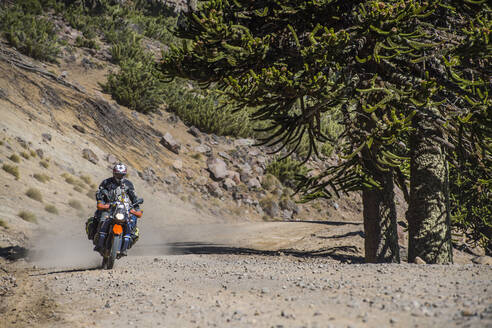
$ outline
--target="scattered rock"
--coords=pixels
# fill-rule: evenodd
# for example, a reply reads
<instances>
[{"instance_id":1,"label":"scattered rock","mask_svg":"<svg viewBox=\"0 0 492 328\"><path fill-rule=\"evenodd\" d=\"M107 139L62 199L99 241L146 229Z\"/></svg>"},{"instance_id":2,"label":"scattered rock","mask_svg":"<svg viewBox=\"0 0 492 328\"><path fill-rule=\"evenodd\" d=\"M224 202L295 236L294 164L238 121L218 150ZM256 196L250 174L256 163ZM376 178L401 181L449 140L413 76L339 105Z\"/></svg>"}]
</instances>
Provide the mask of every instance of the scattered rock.
<instances>
[{"instance_id":1,"label":"scattered rock","mask_svg":"<svg viewBox=\"0 0 492 328\"><path fill-rule=\"evenodd\" d=\"M233 160L230 158L232 157L227 154L227 153L220 151L222 152L218 152L218 155L227 160L229 161Z\"/></svg>"},{"instance_id":2,"label":"scattered rock","mask_svg":"<svg viewBox=\"0 0 492 328\"><path fill-rule=\"evenodd\" d=\"M6 99L8 98L8 94L6 90L1 88L0 89L0 99Z\"/></svg>"},{"instance_id":3,"label":"scattered rock","mask_svg":"<svg viewBox=\"0 0 492 328\"><path fill-rule=\"evenodd\" d=\"M178 171L182 170L183 164L181 159L176 159L173 163L173 168L177 170Z\"/></svg>"},{"instance_id":4,"label":"scattered rock","mask_svg":"<svg viewBox=\"0 0 492 328\"><path fill-rule=\"evenodd\" d=\"M252 178L248 180L247 185L250 190L257 190L261 189L261 184L257 178Z\"/></svg>"},{"instance_id":5,"label":"scattered rock","mask_svg":"<svg viewBox=\"0 0 492 328\"><path fill-rule=\"evenodd\" d=\"M227 177L233 180L236 184L237 185L241 182L240 175L239 173L235 171L229 170L227 173Z\"/></svg>"},{"instance_id":6,"label":"scattered rock","mask_svg":"<svg viewBox=\"0 0 492 328\"><path fill-rule=\"evenodd\" d=\"M106 159L106 161L112 165L116 164L118 160L115 156L111 154L107 154Z\"/></svg>"},{"instance_id":7,"label":"scattered rock","mask_svg":"<svg viewBox=\"0 0 492 328\"><path fill-rule=\"evenodd\" d=\"M227 166L223 160L219 158L213 157L212 157L207 160L207 165L208 169L212 174L215 179L220 180L224 179L227 175L228 169L227 171Z\"/></svg>"},{"instance_id":8,"label":"scattered rock","mask_svg":"<svg viewBox=\"0 0 492 328\"><path fill-rule=\"evenodd\" d=\"M206 186L209 193L211 195L214 197L215 197L219 198L223 196L223 193L218 183L213 181L211 182L209 182Z\"/></svg>"},{"instance_id":9,"label":"scattered rock","mask_svg":"<svg viewBox=\"0 0 492 328\"><path fill-rule=\"evenodd\" d=\"M42 136L43 141L48 143L49 142L53 139L52 138L51 134L47 133L43 133Z\"/></svg>"},{"instance_id":10,"label":"scattered rock","mask_svg":"<svg viewBox=\"0 0 492 328\"><path fill-rule=\"evenodd\" d=\"M195 182L197 185L202 186L207 184L208 180L208 178L204 176L200 176L200 178L199 176Z\"/></svg>"},{"instance_id":11,"label":"scattered rock","mask_svg":"<svg viewBox=\"0 0 492 328\"><path fill-rule=\"evenodd\" d=\"M147 182L152 185L158 181L158 179L154 170L152 167L147 167L142 171L144 172L138 172L139 177L143 180ZM109 159L109 156L113 156L114 155L109 155L108 157Z\"/></svg>"},{"instance_id":12,"label":"scattered rock","mask_svg":"<svg viewBox=\"0 0 492 328\"><path fill-rule=\"evenodd\" d=\"M44 157L44 153L42 149L36 149L36 152L37 156L41 158L42 160Z\"/></svg>"},{"instance_id":13,"label":"scattered rock","mask_svg":"<svg viewBox=\"0 0 492 328\"><path fill-rule=\"evenodd\" d=\"M95 153L91 150L87 148L85 148L84 150L83 148L82 154L83 158L84 158L94 164L97 164L99 160Z\"/></svg>"},{"instance_id":14,"label":"scattered rock","mask_svg":"<svg viewBox=\"0 0 492 328\"><path fill-rule=\"evenodd\" d=\"M211 147L210 147L206 145L202 144L203 145L198 145L198 146L194 148L194 151L198 153L206 153L211 151Z\"/></svg>"},{"instance_id":15,"label":"scattered rock","mask_svg":"<svg viewBox=\"0 0 492 328\"><path fill-rule=\"evenodd\" d=\"M230 178L226 178L223 183L224 188L229 191L231 191L237 186L235 182Z\"/></svg>"},{"instance_id":16,"label":"scattered rock","mask_svg":"<svg viewBox=\"0 0 492 328\"><path fill-rule=\"evenodd\" d=\"M82 134L86 133L86 131L84 127L77 125L73 124L75 125L72 125L73 128L81 133L84 133Z\"/></svg>"},{"instance_id":17,"label":"scattered rock","mask_svg":"<svg viewBox=\"0 0 492 328\"><path fill-rule=\"evenodd\" d=\"M478 256L473 258L472 261L472 262L476 264L487 265L492 265L492 257L484 255L485 256Z\"/></svg>"},{"instance_id":18,"label":"scattered rock","mask_svg":"<svg viewBox=\"0 0 492 328\"><path fill-rule=\"evenodd\" d=\"M175 140L169 132L166 132L164 136L161 138L160 143L165 147L171 151L177 154L179 154L180 148L181 150L181 145Z\"/></svg>"},{"instance_id":19,"label":"scattered rock","mask_svg":"<svg viewBox=\"0 0 492 328\"><path fill-rule=\"evenodd\" d=\"M175 124L179 122L179 118L175 115L174 114L170 115L167 119L167 122L173 124Z\"/></svg>"},{"instance_id":20,"label":"scattered rock","mask_svg":"<svg viewBox=\"0 0 492 328\"><path fill-rule=\"evenodd\" d=\"M417 256L414 261L415 264L426 264L426 262L424 260Z\"/></svg>"},{"instance_id":21,"label":"scattered rock","mask_svg":"<svg viewBox=\"0 0 492 328\"><path fill-rule=\"evenodd\" d=\"M234 145L237 147L240 146L250 146L254 144L254 140L250 139L238 139L234 141Z\"/></svg>"},{"instance_id":22,"label":"scattered rock","mask_svg":"<svg viewBox=\"0 0 492 328\"><path fill-rule=\"evenodd\" d=\"M198 128L194 127L196 126L192 126L188 129L188 133L189 133L193 136L197 138L199 138L201 134L201 133Z\"/></svg>"}]
</instances>

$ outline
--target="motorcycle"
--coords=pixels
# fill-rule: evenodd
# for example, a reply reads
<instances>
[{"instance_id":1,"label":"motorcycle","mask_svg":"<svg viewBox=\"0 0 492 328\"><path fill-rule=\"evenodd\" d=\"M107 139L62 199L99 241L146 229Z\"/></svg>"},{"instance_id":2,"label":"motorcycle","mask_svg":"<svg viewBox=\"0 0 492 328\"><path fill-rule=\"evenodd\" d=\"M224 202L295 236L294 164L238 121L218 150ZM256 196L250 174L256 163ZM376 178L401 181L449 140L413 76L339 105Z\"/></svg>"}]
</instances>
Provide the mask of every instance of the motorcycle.
<instances>
[{"instance_id":1,"label":"motorcycle","mask_svg":"<svg viewBox=\"0 0 492 328\"><path fill-rule=\"evenodd\" d=\"M110 220L108 232L103 248L100 252L103 258L102 264L102 268L111 269L114 267L115 260L121 258L121 250L123 243L123 234L125 226L129 226L130 220L130 215L134 215L137 217L141 217L141 212L135 210L135 207L143 203L143 199L138 199L136 203L132 204L127 203L121 197L115 201L105 204L98 204L98 210L108 211L108 215L105 220ZM101 225L101 221L97 230L99 232ZM97 243L97 237L94 242Z\"/></svg>"}]
</instances>

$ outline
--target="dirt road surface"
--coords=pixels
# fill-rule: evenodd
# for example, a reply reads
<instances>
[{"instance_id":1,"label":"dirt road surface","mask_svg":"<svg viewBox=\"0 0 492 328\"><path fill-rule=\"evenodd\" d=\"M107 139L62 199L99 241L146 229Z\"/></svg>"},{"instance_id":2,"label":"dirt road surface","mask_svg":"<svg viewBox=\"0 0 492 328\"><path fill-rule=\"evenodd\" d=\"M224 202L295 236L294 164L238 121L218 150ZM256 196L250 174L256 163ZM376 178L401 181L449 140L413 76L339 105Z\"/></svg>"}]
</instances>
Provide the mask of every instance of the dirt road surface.
<instances>
[{"instance_id":1,"label":"dirt road surface","mask_svg":"<svg viewBox=\"0 0 492 328\"><path fill-rule=\"evenodd\" d=\"M142 223L142 238L125 259L118 260L113 270L99 270L100 258L93 253L79 226L64 235L52 235L39 239L36 252L31 251L27 259L3 265L2 277L3 291L0 326L7 327L381 327L492 327L492 270L490 266L470 264L438 265L392 264L370 265L361 263L361 224L354 222L334 222L276 222L173 224L162 230Z\"/></svg>"}]
</instances>

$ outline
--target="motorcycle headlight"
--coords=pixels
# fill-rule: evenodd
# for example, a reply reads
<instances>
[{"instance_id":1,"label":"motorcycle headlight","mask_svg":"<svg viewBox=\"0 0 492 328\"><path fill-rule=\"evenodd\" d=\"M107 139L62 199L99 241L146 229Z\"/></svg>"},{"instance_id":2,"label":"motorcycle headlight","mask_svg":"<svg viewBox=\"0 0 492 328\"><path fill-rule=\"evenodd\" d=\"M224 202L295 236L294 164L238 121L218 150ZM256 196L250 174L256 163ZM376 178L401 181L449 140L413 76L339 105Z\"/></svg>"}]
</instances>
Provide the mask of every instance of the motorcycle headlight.
<instances>
[{"instance_id":1,"label":"motorcycle headlight","mask_svg":"<svg viewBox=\"0 0 492 328\"><path fill-rule=\"evenodd\" d=\"M119 221L123 221L124 219L124 214L120 213L118 213L115 215L115 219Z\"/></svg>"}]
</instances>

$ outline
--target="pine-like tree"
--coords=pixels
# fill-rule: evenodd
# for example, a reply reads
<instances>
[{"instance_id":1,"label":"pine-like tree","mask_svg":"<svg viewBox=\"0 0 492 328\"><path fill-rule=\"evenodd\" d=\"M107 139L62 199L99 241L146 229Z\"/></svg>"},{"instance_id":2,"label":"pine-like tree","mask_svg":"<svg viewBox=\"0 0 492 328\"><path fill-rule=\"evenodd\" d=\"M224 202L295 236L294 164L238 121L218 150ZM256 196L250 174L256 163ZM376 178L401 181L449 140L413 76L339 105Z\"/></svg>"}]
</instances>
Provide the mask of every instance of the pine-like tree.
<instances>
[{"instance_id":1,"label":"pine-like tree","mask_svg":"<svg viewBox=\"0 0 492 328\"><path fill-rule=\"evenodd\" d=\"M321 130L322 115L341 110L344 130L339 139L342 162L316 177L306 179L301 186L308 199L316 197L331 197L333 193L361 191L363 196L366 257L367 262L399 262L393 187L395 182L405 191L408 177L411 173L408 217L410 229L409 260L419 256L429 263L452 262L448 212L447 175L444 148L458 142L464 136L456 134L456 121L475 120L488 107L490 48L491 11L485 1L407 0L380 1L294 0L213 0L198 1L198 5L180 18L178 32L183 41L182 47L171 49L159 66L170 77L178 76L198 81L204 86L214 84L241 109L248 107L258 108L253 118L269 122L265 143L295 150L304 135L309 135L310 152L317 152L316 143L327 141Z\"/></svg>"}]
</instances>

